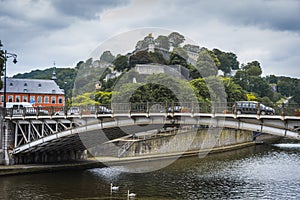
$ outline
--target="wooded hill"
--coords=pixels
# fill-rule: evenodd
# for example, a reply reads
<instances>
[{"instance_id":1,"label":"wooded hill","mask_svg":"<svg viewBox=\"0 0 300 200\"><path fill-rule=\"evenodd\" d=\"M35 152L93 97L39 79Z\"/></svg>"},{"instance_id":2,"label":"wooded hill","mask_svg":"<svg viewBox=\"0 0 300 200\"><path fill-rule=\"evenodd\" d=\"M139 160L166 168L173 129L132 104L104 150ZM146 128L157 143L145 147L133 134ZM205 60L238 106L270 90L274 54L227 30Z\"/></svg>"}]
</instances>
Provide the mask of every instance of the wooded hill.
<instances>
[{"instance_id":1,"label":"wooded hill","mask_svg":"<svg viewBox=\"0 0 300 200\"><path fill-rule=\"evenodd\" d=\"M115 85L123 75L134 76L130 70L138 64L142 64L157 63L165 65L180 65L188 69L190 77L188 82L194 90L198 100L209 103L211 96L205 81L209 77L219 77L225 87L228 102L233 102L239 100L257 100L262 102L267 105L275 106L275 103L279 103L292 96L292 102L300 104L300 80L295 78L286 77L271 75L266 77L262 77L262 67L258 61L252 61L242 64L239 63L237 55L232 52L227 52L217 49L210 50L206 48L188 44L182 45L186 38L178 33L174 32L166 36L161 35L155 38L150 34L143 39L137 42L135 51L124 55L112 55L109 50L103 52L99 59L95 60L91 58L85 61L81 61L73 68L56 68L58 86L66 90L69 98L73 95L72 103L79 104L83 102L88 103L96 103L101 104L110 102L112 93L115 89ZM149 83L145 85L132 86L132 83L124 83L122 90L119 94L119 98L127 94L129 88L134 88L135 92L131 95L130 102L160 101L177 101L173 92L160 85ZM13 78L51 79L53 68L43 70L35 70L28 73L15 75ZM161 75L154 75L148 79L158 78L166 80L171 78ZM198 59L191 63L190 54L197 54ZM151 44L156 49L153 51L148 51ZM106 76L118 73L122 74L119 76ZM80 90L76 89L80 86ZM90 98L90 101L85 100Z\"/></svg>"}]
</instances>

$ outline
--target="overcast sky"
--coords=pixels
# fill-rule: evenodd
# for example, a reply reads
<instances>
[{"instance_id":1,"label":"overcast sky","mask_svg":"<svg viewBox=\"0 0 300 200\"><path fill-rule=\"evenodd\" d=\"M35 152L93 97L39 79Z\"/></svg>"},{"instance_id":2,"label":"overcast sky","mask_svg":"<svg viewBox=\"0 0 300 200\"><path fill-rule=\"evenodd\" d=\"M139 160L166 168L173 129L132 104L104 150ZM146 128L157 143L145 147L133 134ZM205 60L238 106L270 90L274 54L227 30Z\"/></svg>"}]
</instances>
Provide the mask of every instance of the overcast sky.
<instances>
[{"instance_id":1,"label":"overcast sky","mask_svg":"<svg viewBox=\"0 0 300 200\"><path fill-rule=\"evenodd\" d=\"M116 0L112 1L98 0L0 0L0 38L5 49L18 54L18 63L14 65L8 61L7 75L11 76L17 73L28 72L35 69L43 69L52 67L55 60L57 67L74 67L78 61L87 59L98 46L112 37L125 32L145 27L156 27L176 31L195 41L201 46L211 49L216 48L225 51L235 52L241 64L257 60L261 63L264 75L273 74L300 78L300 1L294 0L253 0L249 1L229 0L150 0L136 0L129 1ZM143 38L135 38L139 40Z\"/></svg>"}]
</instances>

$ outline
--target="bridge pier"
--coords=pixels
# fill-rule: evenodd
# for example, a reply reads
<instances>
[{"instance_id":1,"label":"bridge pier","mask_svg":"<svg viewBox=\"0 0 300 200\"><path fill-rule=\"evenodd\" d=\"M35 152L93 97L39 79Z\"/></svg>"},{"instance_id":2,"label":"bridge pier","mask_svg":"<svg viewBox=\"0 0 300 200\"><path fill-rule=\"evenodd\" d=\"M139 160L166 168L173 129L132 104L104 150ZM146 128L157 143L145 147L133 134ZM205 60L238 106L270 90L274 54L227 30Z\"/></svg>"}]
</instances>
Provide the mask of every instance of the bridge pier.
<instances>
[{"instance_id":1,"label":"bridge pier","mask_svg":"<svg viewBox=\"0 0 300 200\"><path fill-rule=\"evenodd\" d=\"M11 144L13 140L12 135L12 128L10 123L6 120L2 120L1 126L1 130L0 134L1 138L1 149L2 155L0 154L1 156L0 161L3 165L7 165L14 164L14 163L11 157L11 153L10 153L12 148Z\"/></svg>"},{"instance_id":2,"label":"bridge pier","mask_svg":"<svg viewBox=\"0 0 300 200\"><path fill-rule=\"evenodd\" d=\"M86 150L82 151L75 151L71 150L71 151L45 152L39 152L24 154L18 155L13 157L12 163L16 164L20 164L39 163L56 163L74 161L83 160L87 159L87 152Z\"/></svg>"}]
</instances>

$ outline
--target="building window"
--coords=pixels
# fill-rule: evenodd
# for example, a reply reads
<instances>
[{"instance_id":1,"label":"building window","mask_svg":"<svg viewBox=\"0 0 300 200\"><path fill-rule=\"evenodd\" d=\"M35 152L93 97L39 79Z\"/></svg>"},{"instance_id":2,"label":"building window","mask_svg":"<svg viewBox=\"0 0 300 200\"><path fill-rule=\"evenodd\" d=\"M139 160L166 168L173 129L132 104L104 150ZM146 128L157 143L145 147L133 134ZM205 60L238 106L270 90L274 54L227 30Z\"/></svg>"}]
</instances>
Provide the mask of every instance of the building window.
<instances>
[{"instance_id":1,"label":"building window","mask_svg":"<svg viewBox=\"0 0 300 200\"><path fill-rule=\"evenodd\" d=\"M54 104L56 103L56 97L54 97L56 96L52 97L51 103Z\"/></svg>"},{"instance_id":2,"label":"building window","mask_svg":"<svg viewBox=\"0 0 300 200\"><path fill-rule=\"evenodd\" d=\"M52 93L55 94L56 92L56 90L52 90Z\"/></svg>"},{"instance_id":3,"label":"building window","mask_svg":"<svg viewBox=\"0 0 300 200\"><path fill-rule=\"evenodd\" d=\"M27 85L27 83L24 83L25 88Z\"/></svg>"},{"instance_id":4,"label":"building window","mask_svg":"<svg viewBox=\"0 0 300 200\"><path fill-rule=\"evenodd\" d=\"M26 89L24 89L24 93L27 93L29 91Z\"/></svg>"},{"instance_id":5,"label":"building window","mask_svg":"<svg viewBox=\"0 0 300 200\"><path fill-rule=\"evenodd\" d=\"M11 86L13 86L13 83L8 84Z\"/></svg>"},{"instance_id":6,"label":"building window","mask_svg":"<svg viewBox=\"0 0 300 200\"><path fill-rule=\"evenodd\" d=\"M30 103L33 104L35 103L35 96L31 96L30 99Z\"/></svg>"},{"instance_id":7,"label":"building window","mask_svg":"<svg viewBox=\"0 0 300 200\"><path fill-rule=\"evenodd\" d=\"M4 100L4 96L2 94L1 96L1 102L5 101Z\"/></svg>"},{"instance_id":8,"label":"building window","mask_svg":"<svg viewBox=\"0 0 300 200\"><path fill-rule=\"evenodd\" d=\"M42 96L38 96L38 103L42 103Z\"/></svg>"},{"instance_id":9,"label":"building window","mask_svg":"<svg viewBox=\"0 0 300 200\"><path fill-rule=\"evenodd\" d=\"M28 102L28 96L23 96L23 102Z\"/></svg>"},{"instance_id":10,"label":"building window","mask_svg":"<svg viewBox=\"0 0 300 200\"><path fill-rule=\"evenodd\" d=\"M8 102L13 102L13 96L10 95L8 99Z\"/></svg>"},{"instance_id":11,"label":"building window","mask_svg":"<svg viewBox=\"0 0 300 200\"><path fill-rule=\"evenodd\" d=\"M16 102L20 102L20 96L16 96Z\"/></svg>"},{"instance_id":12,"label":"building window","mask_svg":"<svg viewBox=\"0 0 300 200\"><path fill-rule=\"evenodd\" d=\"M38 85L39 88L42 86L40 82Z\"/></svg>"},{"instance_id":13,"label":"building window","mask_svg":"<svg viewBox=\"0 0 300 200\"><path fill-rule=\"evenodd\" d=\"M61 97L58 98L58 103L61 104L63 103L63 98Z\"/></svg>"},{"instance_id":14,"label":"building window","mask_svg":"<svg viewBox=\"0 0 300 200\"><path fill-rule=\"evenodd\" d=\"M44 98L44 103L48 103L47 104L49 103L49 98L50 97L46 96Z\"/></svg>"}]
</instances>

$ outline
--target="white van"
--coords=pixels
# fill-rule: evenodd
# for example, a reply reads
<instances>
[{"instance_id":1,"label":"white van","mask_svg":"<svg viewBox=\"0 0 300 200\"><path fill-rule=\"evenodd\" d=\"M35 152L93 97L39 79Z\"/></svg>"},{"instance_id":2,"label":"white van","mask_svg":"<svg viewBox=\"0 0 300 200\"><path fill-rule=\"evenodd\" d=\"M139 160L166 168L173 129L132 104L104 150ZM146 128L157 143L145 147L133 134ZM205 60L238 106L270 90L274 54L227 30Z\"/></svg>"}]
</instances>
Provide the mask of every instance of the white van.
<instances>
[{"instance_id":1,"label":"white van","mask_svg":"<svg viewBox=\"0 0 300 200\"><path fill-rule=\"evenodd\" d=\"M28 102L7 102L6 105L7 110L7 114L11 115L23 115L25 111L26 116L27 115L35 115L36 113L36 109Z\"/></svg>"}]
</instances>

